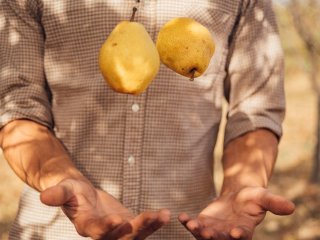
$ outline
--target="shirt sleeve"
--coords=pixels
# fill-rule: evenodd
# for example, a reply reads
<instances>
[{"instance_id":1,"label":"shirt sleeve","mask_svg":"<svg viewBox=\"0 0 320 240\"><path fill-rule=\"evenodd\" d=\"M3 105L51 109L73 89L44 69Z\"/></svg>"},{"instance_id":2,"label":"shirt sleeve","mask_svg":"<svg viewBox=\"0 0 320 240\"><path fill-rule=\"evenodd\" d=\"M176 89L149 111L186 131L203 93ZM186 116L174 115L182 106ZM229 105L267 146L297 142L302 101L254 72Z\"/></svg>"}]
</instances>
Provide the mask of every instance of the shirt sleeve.
<instances>
[{"instance_id":1,"label":"shirt sleeve","mask_svg":"<svg viewBox=\"0 0 320 240\"><path fill-rule=\"evenodd\" d=\"M52 129L52 119L50 103L50 93L47 87L44 71L44 33L40 23L41 18L39 6L34 1L18 0L4 0L0 2L0 129L9 122L16 119L27 119L32 120L48 127Z\"/></svg>"},{"instance_id":2,"label":"shirt sleeve","mask_svg":"<svg viewBox=\"0 0 320 240\"><path fill-rule=\"evenodd\" d=\"M282 134L282 124L284 117L285 110L284 83L284 72L283 53L279 37L274 13L272 7L272 2L268 0L263 0L249 1L242 1L245 3L238 18L238 23L230 40L230 48L227 67L227 77L225 83L225 95L229 105L227 117L227 123L225 131L225 145L231 140L247 132L260 128L266 128L273 132L280 138Z\"/></svg>"}]
</instances>

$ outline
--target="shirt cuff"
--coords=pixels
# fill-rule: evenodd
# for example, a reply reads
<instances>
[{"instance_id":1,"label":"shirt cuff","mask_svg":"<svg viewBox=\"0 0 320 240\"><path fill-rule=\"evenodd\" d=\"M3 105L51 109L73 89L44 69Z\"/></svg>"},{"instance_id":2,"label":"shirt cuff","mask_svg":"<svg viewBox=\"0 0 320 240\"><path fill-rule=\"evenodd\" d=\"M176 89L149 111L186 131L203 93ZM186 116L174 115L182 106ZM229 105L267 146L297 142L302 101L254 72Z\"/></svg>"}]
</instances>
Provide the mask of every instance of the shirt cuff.
<instances>
[{"instance_id":1,"label":"shirt cuff","mask_svg":"<svg viewBox=\"0 0 320 240\"><path fill-rule=\"evenodd\" d=\"M250 115L250 116L242 112L233 115L232 117L228 118L225 130L224 145L225 146L232 140L248 132L263 128L266 129L270 130L272 132L280 139L282 135L282 128L281 124L278 123L269 117L261 115Z\"/></svg>"},{"instance_id":2,"label":"shirt cuff","mask_svg":"<svg viewBox=\"0 0 320 240\"><path fill-rule=\"evenodd\" d=\"M12 91L6 93L4 98L0 98L0 129L10 122L14 120L22 119L26 119L31 120L47 127L51 129L53 128L53 123L50 104L48 100L46 90L41 87L42 86L33 85L31 86L26 86L20 87Z\"/></svg>"}]
</instances>

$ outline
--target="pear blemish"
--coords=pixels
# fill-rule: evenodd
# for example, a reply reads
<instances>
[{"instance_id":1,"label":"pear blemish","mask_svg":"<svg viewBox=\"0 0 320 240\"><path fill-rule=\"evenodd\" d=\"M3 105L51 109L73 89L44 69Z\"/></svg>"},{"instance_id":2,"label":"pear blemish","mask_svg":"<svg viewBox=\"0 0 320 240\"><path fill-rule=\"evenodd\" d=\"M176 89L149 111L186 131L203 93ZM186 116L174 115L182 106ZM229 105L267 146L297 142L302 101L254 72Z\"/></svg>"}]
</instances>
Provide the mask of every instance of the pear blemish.
<instances>
[{"instance_id":1,"label":"pear blemish","mask_svg":"<svg viewBox=\"0 0 320 240\"><path fill-rule=\"evenodd\" d=\"M160 65L160 58L154 43L143 25L134 21L135 15L138 9L134 7L130 20L122 21L116 25L102 46L99 53L99 68L107 84L116 92L136 95L142 93L148 86L158 73Z\"/></svg>"}]
</instances>

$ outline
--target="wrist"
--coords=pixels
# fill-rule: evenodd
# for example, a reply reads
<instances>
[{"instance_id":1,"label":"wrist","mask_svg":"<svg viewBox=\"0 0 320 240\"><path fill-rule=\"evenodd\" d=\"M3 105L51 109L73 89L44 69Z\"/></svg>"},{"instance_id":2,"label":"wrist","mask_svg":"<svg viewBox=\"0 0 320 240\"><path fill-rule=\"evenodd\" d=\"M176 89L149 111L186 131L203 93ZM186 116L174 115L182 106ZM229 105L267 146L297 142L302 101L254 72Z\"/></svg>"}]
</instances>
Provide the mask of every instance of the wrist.
<instances>
[{"instance_id":1,"label":"wrist","mask_svg":"<svg viewBox=\"0 0 320 240\"><path fill-rule=\"evenodd\" d=\"M39 191L42 191L46 189L56 185L62 181L67 179L82 180L88 182L87 178L72 164L71 163L70 165L71 161L66 155L65 159L62 158L58 159L51 159L46 161L46 165L45 163L41 168L39 172ZM64 163L65 162L68 164L61 164L59 163Z\"/></svg>"},{"instance_id":2,"label":"wrist","mask_svg":"<svg viewBox=\"0 0 320 240\"><path fill-rule=\"evenodd\" d=\"M269 180L272 173L277 154L278 141L274 134L265 129L260 129L248 133L233 140L225 147L222 162L223 160L223 172L224 174L223 185L220 193L237 192L244 188L251 187L259 187L266 188Z\"/></svg>"},{"instance_id":3,"label":"wrist","mask_svg":"<svg viewBox=\"0 0 320 240\"><path fill-rule=\"evenodd\" d=\"M250 168L246 169L248 168L243 167L242 169L234 172L230 169L229 170L231 171L229 171L225 169L224 174L223 185L222 183L221 193L226 192L237 192L244 188L251 187L259 187L264 188L268 187L269 177L267 173L263 167L258 168L254 170Z\"/></svg>"},{"instance_id":4,"label":"wrist","mask_svg":"<svg viewBox=\"0 0 320 240\"><path fill-rule=\"evenodd\" d=\"M261 184L257 182L251 181L250 183L246 184L239 184L238 181L226 180L224 180L220 193L221 196L230 194L237 193L247 188L267 188L267 184Z\"/></svg>"}]
</instances>

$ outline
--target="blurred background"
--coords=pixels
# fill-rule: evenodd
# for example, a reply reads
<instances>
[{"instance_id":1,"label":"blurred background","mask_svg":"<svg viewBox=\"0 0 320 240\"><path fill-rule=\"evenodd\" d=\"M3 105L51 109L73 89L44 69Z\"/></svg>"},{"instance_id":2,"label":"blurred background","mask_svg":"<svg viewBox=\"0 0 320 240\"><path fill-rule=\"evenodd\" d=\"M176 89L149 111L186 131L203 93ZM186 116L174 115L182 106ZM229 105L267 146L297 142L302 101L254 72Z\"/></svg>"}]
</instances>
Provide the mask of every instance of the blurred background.
<instances>
[{"instance_id":1,"label":"blurred background","mask_svg":"<svg viewBox=\"0 0 320 240\"><path fill-rule=\"evenodd\" d=\"M287 0L285 1L274 1L283 46L286 60L286 78L285 83L287 102L287 112L284 124L284 136L280 145L280 152L274 175L270 185L272 190L286 196L294 201L296 205L296 212L291 217L275 217L268 213L266 221L260 227L255 239L264 240L320 240L320 146L319 142L320 138L320 55L320 0Z\"/></svg>"},{"instance_id":2,"label":"blurred background","mask_svg":"<svg viewBox=\"0 0 320 240\"><path fill-rule=\"evenodd\" d=\"M320 137L319 121L320 111L320 0L274 0L274 8L276 12L282 44L285 52L286 68L286 78L285 83L287 102L287 112L284 124L284 135L281 141L278 161L269 187L275 193L281 194L294 201L296 205L296 211L292 216L282 217L267 214L265 221L260 225L254 239L259 240L320 240L320 152L317 151ZM0 152L0 240L6 240L8 231L16 213L19 197L23 184L12 172ZM220 142L215 150L216 168L218 173L215 177L219 187L222 178L220 160L222 147Z\"/></svg>"}]
</instances>

